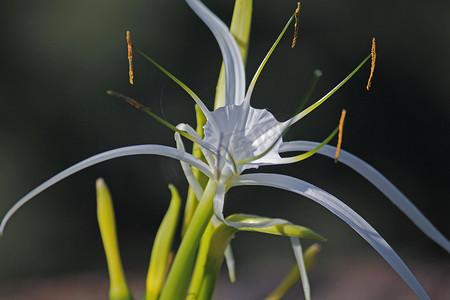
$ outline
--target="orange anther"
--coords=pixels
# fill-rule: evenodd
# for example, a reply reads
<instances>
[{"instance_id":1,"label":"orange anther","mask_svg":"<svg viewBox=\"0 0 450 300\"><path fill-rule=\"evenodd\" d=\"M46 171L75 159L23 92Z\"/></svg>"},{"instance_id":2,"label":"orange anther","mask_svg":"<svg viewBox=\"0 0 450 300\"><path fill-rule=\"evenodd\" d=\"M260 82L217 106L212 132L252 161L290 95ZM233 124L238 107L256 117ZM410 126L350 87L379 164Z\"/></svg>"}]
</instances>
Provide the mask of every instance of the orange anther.
<instances>
[{"instance_id":1,"label":"orange anther","mask_svg":"<svg viewBox=\"0 0 450 300\"><path fill-rule=\"evenodd\" d=\"M130 84L133 84L133 80L134 76L133 67L132 46L131 42L130 31L127 31L126 34L127 46L128 52L129 70L129 80Z\"/></svg>"},{"instance_id":2,"label":"orange anther","mask_svg":"<svg viewBox=\"0 0 450 300\"><path fill-rule=\"evenodd\" d=\"M370 86L371 86L371 82L373 75L375 67L376 55L376 51L375 38L372 39L371 57L371 67L370 74L367 85L366 89L369 90Z\"/></svg>"},{"instance_id":3,"label":"orange anther","mask_svg":"<svg viewBox=\"0 0 450 300\"><path fill-rule=\"evenodd\" d=\"M343 131L344 121L346 113L346 111L347 110L343 109L341 115L339 123L339 124L338 143L336 148L335 161L336 163L338 160L342 142Z\"/></svg>"},{"instance_id":4,"label":"orange anther","mask_svg":"<svg viewBox=\"0 0 450 300\"><path fill-rule=\"evenodd\" d=\"M293 40L292 45L291 47L293 48L295 47L298 35L299 25L299 20L300 6L300 2L298 2L297 5L297 9L295 11L295 21L294 36Z\"/></svg>"}]
</instances>

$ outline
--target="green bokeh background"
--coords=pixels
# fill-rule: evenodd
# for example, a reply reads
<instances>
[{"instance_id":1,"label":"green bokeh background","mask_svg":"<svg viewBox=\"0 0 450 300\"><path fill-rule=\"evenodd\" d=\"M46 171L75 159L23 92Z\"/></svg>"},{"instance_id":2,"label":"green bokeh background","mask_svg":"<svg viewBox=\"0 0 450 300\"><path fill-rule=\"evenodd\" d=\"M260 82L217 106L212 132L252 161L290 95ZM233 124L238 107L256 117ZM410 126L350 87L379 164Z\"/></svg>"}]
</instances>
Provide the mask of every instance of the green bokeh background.
<instances>
[{"instance_id":1,"label":"green bokeh background","mask_svg":"<svg viewBox=\"0 0 450 300\"><path fill-rule=\"evenodd\" d=\"M194 125L193 102L184 92L141 57L135 58L135 86L128 84L128 62L126 56L125 31L132 31L133 43L186 83L212 108L216 81L221 61L220 51L211 33L183 1L146 0L132 1L19 1L0 1L0 66L0 216L4 214L21 196L56 173L89 156L118 147L146 143L174 145L172 132L144 114L106 94L106 90L113 89L139 100L173 124L184 122ZM372 35L377 39L378 58L372 90L365 90L369 69L368 64L329 101L292 128L285 140L301 139L321 141L336 127L342 107L347 109L343 148L368 161L398 186L446 236L450 236L449 215L448 137L450 114L448 74L450 45L449 34L448 1L421 2L417 1L333 1L303 1L298 45L291 50L292 27L274 53L259 79L252 98L252 106L269 109L280 121L288 118L305 92L315 69L322 69L323 75L313 96L318 99L346 76L369 52ZM142 156L116 159L90 168L61 182L34 199L12 218L0 243L0 282L7 284L26 279L53 277L89 272L107 272L96 220L94 180L101 176L106 180L114 197L122 255L127 271L145 276L152 241L169 201L168 183L173 183L185 194L187 186L178 162L167 158ZM367 219L405 259L448 263L448 255L420 232L377 190L351 170L326 158L317 156L295 165L265 169L295 176L319 186L340 198ZM231 190L224 213L244 212L283 218L312 228L328 238L318 268L319 272L339 260L350 260L357 255L379 257L359 236L326 210L306 199L273 189L252 187ZM296 6L296 1L254 0L254 15L247 72L249 80ZM244 233L234 240L238 265L248 263L263 267L274 258L287 267L294 261L287 239ZM204 1L228 25L234 1Z\"/></svg>"}]
</instances>

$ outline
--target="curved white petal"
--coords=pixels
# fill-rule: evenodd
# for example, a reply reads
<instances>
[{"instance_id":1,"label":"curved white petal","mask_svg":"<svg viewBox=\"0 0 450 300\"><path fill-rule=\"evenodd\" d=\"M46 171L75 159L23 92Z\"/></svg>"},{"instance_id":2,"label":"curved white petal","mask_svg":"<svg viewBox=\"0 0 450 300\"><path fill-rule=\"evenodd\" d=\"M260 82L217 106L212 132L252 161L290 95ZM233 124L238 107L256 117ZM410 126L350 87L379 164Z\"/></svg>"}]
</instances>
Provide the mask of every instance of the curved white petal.
<instances>
[{"instance_id":1,"label":"curved white petal","mask_svg":"<svg viewBox=\"0 0 450 300\"><path fill-rule=\"evenodd\" d=\"M240 51L235 39L230 32L228 27L216 16L201 2L197 0L185 0L192 9L203 21L213 33L218 43L222 53L225 69L225 82L226 86L225 99L225 104L228 105L234 104L238 105L243 102L245 93L245 76L244 65Z\"/></svg>"},{"instance_id":2,"label":"curved white petal","mask_svg":"<svg viewBox=\"0 0 450 300\"><path fill-rule=\"evenodd\" d=\"M311 299L311 295L309 282L308 278L305 264L304 260L302 247L299 238L291 237L290 239L293 249L294 254L298 265L304 293L305 297L306 300L310 300Z\"/></svg>"},{"instance_id":3,"label":"curved white petal","mask_svg":"<svg viewBox=\"0 0 450 300\"><path fill-rule=\"evenodd\" d=\"M213 205L214 213L216 217L220 222L227 223L223 215L224 200L225 194L225 185L221 183L218 183L216 188L216 192L213 201Z\"/></svg>"},{"instance_id":4,"label":"curved white petal","mask_svg":"<svg viewBox=\"0 0 450 300\"><path fill-rule=\"evenodd\" d=\"M252 185L267 186L287 190L304 196L314 201L323 206L347 223L350 226L368 242L392 267L417 295L422 299L430 299L420 284L408 268L401 259L385 240L380 236L376 230L354 211L340 200L328 193L306 182L299 179L284 175L276 174L249 174L238 176L231 186Z\"/></svg>"},{"instance_id":5,"label":"curved white petal","mask_svg":"<svg viewBox=\"0 0 450 300\"><path fill-rule=\"evenodd\" d=\"M179 160L185 161L198 169L209 177L213 177L210 168L203 162L199 159L187 153L171 147L160 145L138 145L115 149L95 155L80 162L74 165L54 176L37 187L20 199L7 213L3 219L0 228L0 235L2 235L7 222L14 213L23 205L35 196L61 180L90 166L112 159L125 156L149 154L170 157Z\"/></svg>"},{"instance_id":6,"label":"curved white petal","mask_svg":"<svg viewBox=\"0 0 450 300\"><path fill-rule=\"evenodd\" d=\"M224 202L225 198L226 186L219 182L216 189L216 193L213 200L215 217L221 222L225 223L229 226L236 228L245 228L243 227L252 228L262 228L279 225L281 224L290 223L289 221L282 219L272 219L264 221L252 223L248 222L238 222L226 221L223 212Z\"/></svg>"},{"instance_id":7,"label":"curved white petal","mask_svg":"<svg viewBox=\"0 0 450 300\"><path fill-rule=\"evenodd\" d=\"M181 166L189 185L192 189L197 199L201 199L203 194L203 190L200 184L193 173L191 168L189 164L181 160L180 159ZM177 147L180 151L185 152L185 148L180 135L179 133L175 132L174 136L176 143Z\"/></svg>"},{"instance_id":8,"label":"curved white petal","mask_svg":"<svg viewBox=\"0 0 450 300\"><path fill-rule=\"evenodd\" d=\"M210 166L214 166L214 159L209 149L209 148L206 148L204 143L197 143L197 141L195 141L199 147L206 160ZM177 125L177 129L179 129L185 131L196 139L201 141L201 138L199 134L189 125L184 123L181 123ZM217 153L215 149L213 153ZM214 147L209 147L212 148Z\"/></svg>"},{"instance_id":9,"label":"curved white petal","mask_svg":"<svg viewBox=\"0 0 450 300\"><path fill-rule=\"evenodd\" d=\"M364 177L378 189L389 199L421 230L430 238L450 253L450 241L440 233L432 224L414 205L409 199L405 196L388 180L380 173L371 166L362 160L346 151L340 149L339 161L353 169ZM295 141L283 143L280 148L280 153L292 151L308 151L317 147L319 143L307 141ZM333 146L326 145L318 151L318 153L334 159L336 150Z\"/></svg>"},{"instance_id":10,"label":"curved white petal","mask_svg":"<svg viewBox=\"0 0 450 300\"><path fill-rule=\"evenodd\" d=\"M236 279L235 266L235 261L233 253L231 246L231 244L228 244L225 250L224 255L225 258L228 271L229 279L230 277L230 282L234 283Z\"/></svg>"}]
</instances>

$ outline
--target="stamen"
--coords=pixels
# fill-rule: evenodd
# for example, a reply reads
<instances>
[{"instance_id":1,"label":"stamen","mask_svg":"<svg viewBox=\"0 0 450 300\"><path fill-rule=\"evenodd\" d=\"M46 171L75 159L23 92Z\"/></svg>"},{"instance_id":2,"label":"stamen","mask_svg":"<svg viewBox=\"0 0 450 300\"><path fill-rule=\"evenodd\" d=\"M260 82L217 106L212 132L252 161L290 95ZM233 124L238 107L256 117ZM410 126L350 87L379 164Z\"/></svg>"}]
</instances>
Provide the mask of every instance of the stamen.
<instances>
[{"instance_id":1,"label":"stamen","mask_svg":"<svg viewBox=\"0 0 450 300\"><path fill-rule=\"evenodd\" d=\"M188 93L195 102L200 108L208 121L211 121L212 125L218 128L218 127L215 121L212 117L211 113L205 105L195 93L182 82L165 69L155 61L143 52L137 48L133 46L135 50L152 64L156 67L173 81L177 84Z\"/></svg>"},{"instance_id":2,"label":"stamen","mask_svg":"<svg viewBox=\"0 0 450 300\"><path fill-rule=\"evenodd\" d=\"M302 99L301 100L299 105L293 115L294 116L301 112L304 107L310 98L315 88L319 78L322 76L322 71L317 69L316 69L313 74L313 77L306 93Z\"/></svg>"},{"instance_id":3,"label":"stamen","mask_svg":"<svg viewBox=\"0 0 450 300\"><path fill-rule=\"evenodd\" d=\"M145 111L150 111L150 108L149 108L135 100L122 94L109 90L107 92L108 95L114 96L124 101L138 109Z\"/></svg>"},{"instance_id":4,"label":"stamen","mask_svg":"<svg viewBox=\"0 0 450 300\"><path fill-rule=\"evenodd\" d=\"M346 115L346 111L347 110L343 109L341 115L341 117L339 123L338 143L337 145L335 157L335 163L337 163L341 147L342 141L343 132L344 120Z\"/></svg>"},{"instance_id":5,"label":"stamen","mask_svg":"<svg viewBox=\"0 0 450 300\"><path fill-rule=\"evenodd\" d=\"M248 88L244 101L245 103L249 104L250 99L255 85L258 78L263 68L267 62L269 58L273 52L284 34L292 21L294 19L295 13L290 17L290 18L280 34L275 42L272 46L268 53L266 55L255 74Z\"/></svg>"},{"instance_id":6,"label":"stamen","mask_svg":"<svg viewBox=\"0 0 450 300\"><path fill-rule=\"evenodd\" d=\"M131 42L130 31L127 31L126 34L127 45L128 53L129 71L129 80L130 84L134 84L133 80L134 78L133 65L132 46Z\"/></svg>"},{"instance_id":7,"label":"stamen","mask_svg":"<svg viewBox=\"0 0 450 300\"><path fill-rule=\"evenodd\" d=\"M119 93L109 90L108 89L107 94L118 98L124 101L138 109L142 110L144 112L154 118L154 119L170 129L174 131L179 133L182 136L200 145L206 145L200 140L181 130L180 130L168 122L152 112L151 112L150 108L149 108L135 100L129 97Z\"/></svg>"},{"instance_id":8,"label":"stamen","mask_svg":"<svg viewBox=\"0 0 450 300\"><path fill-rule=\"evenodd\" d=\"M299 23L300 4L300 2L299 1L297 4L297 9L295 11L295 15L294 13L295 19L294 37L293 39L292 46L290 47L294 48L295 47L298 35Z\"/></svg>"},{"instance_id":9,"label":"stamen","mask_svg":"<svg viewBox=\"0 0 450 300\"><path fill-rule=\"evenodd\" d=\"M348 76L329 92L319 100L317 101L313 104L289 120L290 124L289 126L290 126L297 122L316 108L320 105L330 97L338 90L356 73L365 63L370 57L371 59L372 54L369 54Z\"/></svg>"},{"instance_id":10,"label":"stamen","mask_svg":"<svg viewBox=\"0 0 450 300\"><path fill-rule=\"evenodd\" d=\"M371 67L370 74L366 88L368 91L370 87L371 86L371 82L373 75L375 67L376 55L376 47L375 38L372 39L371 57Z\"/></svg>"}]
</instances>

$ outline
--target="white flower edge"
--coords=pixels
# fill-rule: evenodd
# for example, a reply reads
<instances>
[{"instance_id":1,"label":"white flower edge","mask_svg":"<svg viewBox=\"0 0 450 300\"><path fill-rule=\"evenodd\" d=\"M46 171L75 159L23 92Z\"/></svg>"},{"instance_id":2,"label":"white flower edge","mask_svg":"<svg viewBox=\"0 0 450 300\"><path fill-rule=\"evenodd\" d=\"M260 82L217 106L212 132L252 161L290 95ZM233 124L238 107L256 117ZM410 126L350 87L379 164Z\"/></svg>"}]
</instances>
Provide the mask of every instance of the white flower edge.
<instances>
[{"instance_id":1,"label":"white flower edge","mask_svg":"<svg viewBox=\"0 0 450 300\"><path fill-rule=\"evenodd\" d=\"M197 0L186 0L187 3L191 8L202 20L212 32L218 43L222 53L225 69L225 82L226 86L225 91L225 104L228 105L234 104L239 105L243 103L245 92L245 74L244 65L240 51L236 41L226 25L205 6L204 4Z\"/></svg>"},{"instance_id":2,"label":"white flower edge","mask_svg":"<svg viewBox=\"0 0 450 300\"><path fill-rule=\"evenodd\" d=\"M297 263L299 269L300 277L302 284L303 290L305 297L306 300L310 300L311 298L311 293L308 276L307 274L305 262L304 260L302 247L299 238L291 237L290 238L290 239L293 250Z\"/></svg>"},{"instance_id":3,"label":"white flower edge","mask_svg":"<svg viewBox=\"0 0 450 300\"><path fill-rule=\"evenodd\" d=\"M366 162L347 151L340 149L339 161L353 169L365 178L379 190L395 205L424 233L431 239L438 244L448 252L450 253L450 242L414 205L406 196L378 171ZM310 151L320 144L316 142L306 141L294 141L292 142L284 142L280 147L280 153L294 151ZM326 145L316 153L335 159L336 147Z\"/></svg>"},{"instance_id":4,"label":"white flower edge","mask_svg":"<svg viewBox=\"0 0 450 300\"><path fill-rule=\"evenodd\" d=\"M3 235L4 229L11 216L21 207L35 196L58 182L71 175L96 164L112 159L125 156L138 155L158 155L173 158L182 161L184 161L197 168L207 176L213 179L213 174L209 166L207 165L199 159L187 153L169 146L157 145L139 145L119 148L98 154L84 160L74 165L52 177L31 191L23 197L11 208L8 211L4 217L0 225L0 235Z\"/></svg>"},{"instance_id":5,"label":"white flower edge","mask_svg":"<svg viewBox=\"0 0 450 300\"><path fill-rule=\"evenodd\" d=\"M256 173L256 174L239 175L231 184L233 186L247 186L251 185L272 187L290 191L308 198L323 206L345 222L352 228L372 246L391 266L420 299L430 299L425 291L412 273L402 260L391 247L370 224L344 203L332 195L318 188L313 185L299 179L285 175Z\"/></svg>"}]
</instances>

